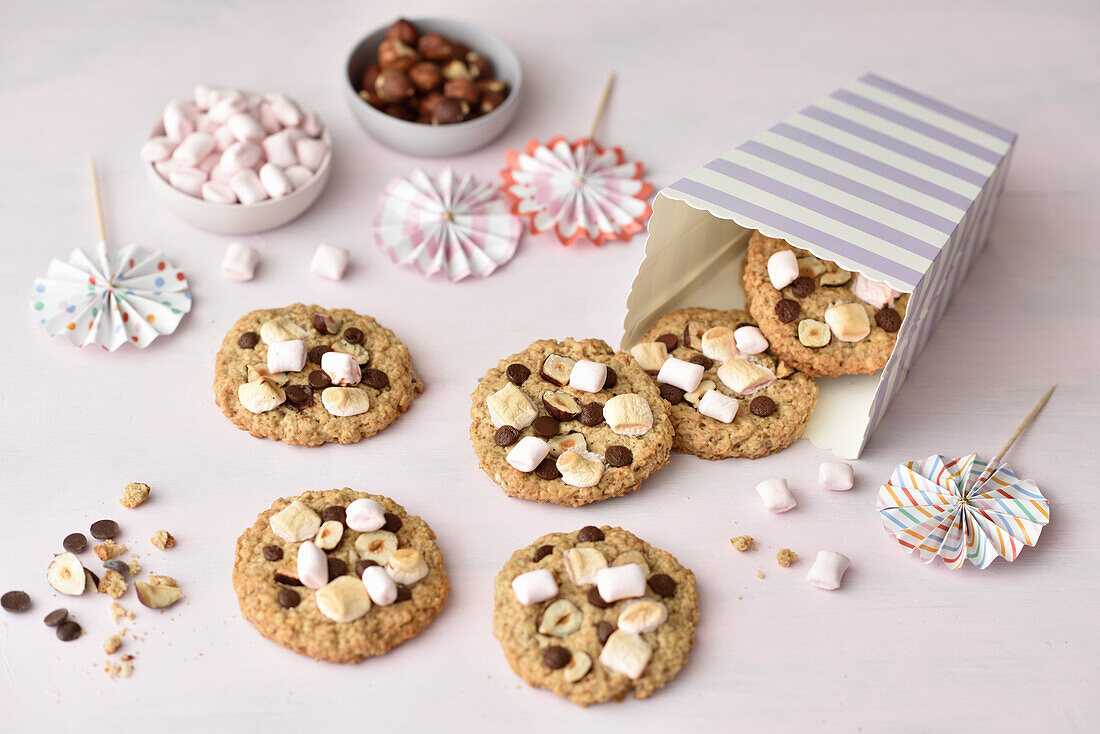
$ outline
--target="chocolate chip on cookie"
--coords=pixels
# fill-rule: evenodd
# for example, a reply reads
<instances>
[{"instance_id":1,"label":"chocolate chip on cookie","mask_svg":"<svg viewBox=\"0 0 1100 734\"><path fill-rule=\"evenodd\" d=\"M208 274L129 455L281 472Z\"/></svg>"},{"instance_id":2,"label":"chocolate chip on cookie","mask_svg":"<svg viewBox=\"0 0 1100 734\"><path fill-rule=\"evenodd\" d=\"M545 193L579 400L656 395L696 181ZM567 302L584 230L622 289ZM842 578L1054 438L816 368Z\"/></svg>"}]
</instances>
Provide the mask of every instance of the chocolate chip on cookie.
<instances>
[{"instance_id":1,"label":"chocolate chip on cookie","mask_svg":"<svg viewBox=\"0 0 1100 734\"><path fill-rule=\"evenodd\" d=\"M618 382L618 375L611 367L607 367L607 370L603 389L610 389L615 387Z\"/></svg>"},{"instance_id":2,"label":"chocolate chip on cookie","mask_svg":"<svg viewBox=\"0 0 1100 734\"><path fill-rule=\"evenodd\" d=\"M587 594L587 599L588 603L597 608L602 609L610 608L611 604L603 599L600 595L596 586L592 586Z\"/></svg>"},{"instance_id":3,"label":"chocolate chip on cookie","mask_svg":"<svg viewBox=\"0 0 1100 734\"><path fill-rule=\"evenodd\" d=\"M369 559L358 560L355 568L356 576L361 577L366 569L373 566L381 565L376 561Z\"/></svg>"},{"instance_id":4,"label":"chocolate chip on cookie","mask_svg":"<svg viewBox=\"0 0 1100 734\"><path fill-rule=\"evenodd\" d=\"M260 339L258 334L256 332L246 331L239 336L237 342L238 346L243 349L250 349L254 347L258 344Z\"/></svg>"},{"instance_id":5,"label":"chocolate chip on cookie","mask_svg":"<svg viewBox=\"0 0 1100 734\"><path fill-rule=\"evenodd\" d=\"M558 471L555 460L549 457L542 460L533 472L540 478L549 481L555 480L561 477L561 473Z\"/></svg>"},{"instance_id":6,"label":"chocolate chip on cookie","mask_svg":"<svg viewBox=\"0 0 1100 734\"><path fill-rule=\"evenodd\" d=\"M285 393L288 400L293 403L303 403L310 399L312 392L311 388L305 385L291 385L285 388Z\"/></svg>"},{"instance_id":7,"label":"chocolate chip on cookie","mask_svg":"<svg viewBox=\"0 0 1100 734\"><path fill-rule=\"evenodd\" d=\"M654 592L663 597L670 597L674 595L678 584L667 574L662 573L651 576L648 580L648 585Z\"/></svg>"},{"instance_id":8,"label":"chocolate chip on cookie","mask_svg":"<svg viewBox=\"0 0 1100 734\"><path fill-rule=\"evenodd\" d=\"M814 292L816 286L813 279L806 276L800 276L793 281L790 286L792 290L793 295L798 298L805 298Z\"/></svg>"},{"instance_id":9,"label":"chocolate chip on cookie","mask_svg":"<svg viewBox=\"0 0 1100 734\"><path fill-rule=\"evenodd\" d=\"M545 438L555 436L559 432L560 426L559 422L550 416L539 416L532 422L532 429L536 434Z\"/></svg>"},{"instance_id":10,"label":"chocolate chip on cookie","mask_svg":"<svg viewBox=\"0 0 1100 734\"><path fill-rule=\"evenodd\" d=\"M328 578L331 580L346 574L348 569L346 562L344 560L330 556L327 558L328 572Z\"/></svg>"},{"instance_id":11,"label":"chocolate chip on cookie","mask_svg":"<svg viewBox=\"0 0 1100 734\"><path fill-rule=\"evenodd\" d=\"M621 445L612 445L606 449L604 457L608 466L613 467L622 467L631 465L633 461L633 455L628 447Z\"/></svg>"},{"instance_id":12,"label":"chocolate chip on cookie","mask_svg":"<svg viewBox=\"0 0 1100 734\"><path fill-rule=\"evenodd\" d=\"M876 324L885 331L892 333L896 332L900 329L902 318L895 309L889 307L885 307L876 312L875 317Z\"/></svg>"},{"instance_id":13,"label":"chocolate chip on cookie","mask_svg":"<svg viewBox=\"0 0 1100 734\"><path fill-rule=\"evenodd\" d=\"M385 522L382 529L389 532L396 533L402 528L403 524L400 517L398 515L391 513L384 513Z\"/></svg>"},{"instance_id":14,"label":"chocolate chip on cookie","mask_svg":"<svg viewBox=\"0 0 1100 734\"><path fill-rule=\"evenodd\" d=\"M691 356L690 362L704 367L704 370L709 370L713 364L713 360L701 354Z\"/></svg>"},{"instance_id":15,"label":"chocolate chip on cookie","mask_svg":"<svg viewBox=\"0 0 1100 734\"><path fill-rule=\"evenodd\" d=\"M513 363L506 368L506 376L512 383L518 386L523 384L531 375L531 370L523 364Z\"/></svg>"},{"instance_id":16,"label":"chocolate chip on cookie","mask_svg":"<svg viewBox=\"0 0 1100 734\"><path fill-rule=\"evenodd\" d=\"M604 540L605 535L601 529L595 526L590 525L582 528L578 533L578 540L581 542L596 542Z\"/></svg>"},{"instance_id":17,"label":"chocolate chip on cookie","mask_svg":"<svg viewBox=\"0 0 1100 734\"><path fill-rule=\"evenodd\" d=\"M664 344L669 354L678 346L679 340L677 336L671 333L667 333L657 337L656 341Z\"/></svg>"},{"instance_id":18,"label":"chocolate chip on cookie","mask_svg":"<svg viewBox=\"0 0 1100 734\"><path fill-rule=\"evenodd\" d=\"M335 521L339 522L346 527L346 507L339 505L331 505L323 509L321 516L322 522Z\"/></svg>"},{"instance_id":19,"label":"chocolate chip on cookie","mask_svg":"<svg viewBox=\"0 0 1100 734\"><path fill-rule=\"evenodd\" d=\"M672 405L676 405L682 402L686 393L680 388L667 383L660 383L659 388L661 397Z\"/></svg>"},{"instance_id":20,"label":"chocolate chip on cookie","mask_svg":"<svg viewBox=\"0 0 1100 734\"><path fill-rule=\"evenodd\" d=\"M308 375L307 380L311 388L315 390L322 390L331 385L331 378L324 372L320 370L313 370Z\"/></svg>"},{"instance_id":21,"label":"chocolate chip on cookie","mask_svg":"<svg viewBox=\"0 0 1100 734\"><path fill-rule=\"evenodd\" d=\"M596 426L603 422L603 405L597 402L591 402L584 405L578 420L584 425L590 427Z\"/></svg>"},{"instance_id":22,"label":"chocolate chip on cookie","mask_svg":"<svg viewBox=\"0 0 1100 734\"><path fill-rule=\"evenodd\" d=\"M344 340L351 344L361 344L364 338L364 334L362 330L351 326L350 328L346 329L343 336Z\"/></svg>"},{"instance_id":23,"label":"chocolate chip on cookie","mask_svg":"<svg viewBox=\"0 0 1100 734\"><path fill-rule=\"evenodd\" d=\"M555 645L550 645L543 649L542 654L542 659L545 665L549 668L555 670L563 668L569 663L572 658L572 654L566 648Z\"/></svg>"},{"instance_id":24,"label":"chocolate chip on cookie","mask_svg":"<svg viewBox=\"0 0 1100 734\"><path fill-rule=\"evenodd\" d=\"M323 355L334 350L330 347L325 345L319 345L310 349L307 354L308 361L314 364L320 365Z\"/></svg>"},{"instance_id":25,"label":"chocolate chip on cookie","mask_svg":"<svg viewBox=\"0 0 1100 734\"><path fill-rule=\"evenodd\" d=\"M541 560L545 557L552 554L554 549L552 545L545 544L538 547L535 551L532 559L536 562Z\"/></svg>"},{"instance_id":26,"label":"chocolate chip on cookie","mask_svg":"<svg viewBox=\"0 0 1100 734\"><path fill-rule=\"evenodd\" d=\"M801 307L799 303L791 299L784 298L778 301L775 306L775 312L776 316L781 323L788 323L795 320L799 315L801 311Z\"/></svg>"},{"instance_id":27,"label":"chocolate chip on cookie","mask_svg":"<svg viewBox=\"0 0 1100 734\"><path fill-rule=\"evenodd\" d=\"M761 417L766 417L775 413L777 407L773 399L767 396L757 396L751 401L749 406L751 414Z\"/></svg>"},{"instance_id":28,"label":"chocolate chip on cookie","mask_svg":"<svg viewBox=\"0 0 1100 734\"><path fill-rule=\"evenodd\" d=\"M380 370L371 368L363 371L362 376L362 384L379 391L389 386L389 380L386 374Z\"/></svg>"},{"instance_id":29,"label":"chocolate chip on cookie","mask_svg":"<svg viewBox=\"0 0 1100 734\"><path fill-rule=\"evenodd\" d=\"M412 596L411 590L409 587L402 585L397 585L397 596L395 602L401 602L410 600Z\"/></svg>"},{"instance_id":30,"label":"chocolate chip on cookie","mask_svg":"<svg viewBox=\"0 0 1100 734\"><path fill-rule=\"evenodd\" d=\"M497 429L494 435L494 440L497 445L503 447L511 446L518 440L520 433L514 426L508 425L504 425Z\"/></svg>"},{"instance_id":31,"label":"chocolate chip on cookie","mask_svg":"<svg viewBox=\"0 0 1100 734\"><path fill-rule=\"evenodd\" d=\"M615 626L607 621L600 621L597 625L596 632L597 630L597 636L601 644L605 644L607 640L615 630Z\"/></svg>"},{"instance_id":32,"label":"chocolate chip on cookie","mask_svg":"<svg viewBox=\"0 0 1100 734\"><path fill-rule=\"evenodd\" d=\"M284 588L280 588L276 597L278 603L281 607L290 609L298 606L300 602L300 594L292 589Z\"/></svg>"}]
</instances>

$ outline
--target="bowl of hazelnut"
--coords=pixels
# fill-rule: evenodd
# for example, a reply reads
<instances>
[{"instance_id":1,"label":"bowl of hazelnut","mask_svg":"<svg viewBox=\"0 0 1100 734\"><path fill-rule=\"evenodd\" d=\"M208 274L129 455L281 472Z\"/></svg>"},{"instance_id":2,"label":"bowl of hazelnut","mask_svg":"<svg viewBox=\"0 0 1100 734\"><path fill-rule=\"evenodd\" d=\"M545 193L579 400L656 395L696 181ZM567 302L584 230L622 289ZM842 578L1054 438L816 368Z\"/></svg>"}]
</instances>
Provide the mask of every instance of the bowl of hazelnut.
<instances>
[{"instance_id":1,"label":"bowl of hazelnut","mask_svg":"<svg viewBox=\"0 0 1100 734\"><path fill-rule=\"evenodd\" d=\"M516 53L499 35L485 28L459 20L440 18L424 18L411 20L400 19L365 36L352 51L347 61L345 91L352 113L368 133L390 148L416 156L443 156L464 153L483 146L500 135L510 125L518 111L522 90L522 66Z\"/></svg>"}]
</instances>

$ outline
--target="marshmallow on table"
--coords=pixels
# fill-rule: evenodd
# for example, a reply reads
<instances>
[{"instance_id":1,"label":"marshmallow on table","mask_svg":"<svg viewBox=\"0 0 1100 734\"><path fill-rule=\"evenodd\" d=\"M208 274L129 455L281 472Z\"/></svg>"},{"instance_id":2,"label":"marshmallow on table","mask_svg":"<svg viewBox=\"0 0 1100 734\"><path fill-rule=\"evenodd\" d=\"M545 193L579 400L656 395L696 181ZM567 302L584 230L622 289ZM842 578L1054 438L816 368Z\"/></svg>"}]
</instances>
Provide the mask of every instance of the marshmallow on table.
<instances>
[{"instance_id":1,"label":"marshmallow on table","mask_svg":"<svg viewBox=\"0 0 1100 734\"><path fill-rule=\"evenodd\" d=\"M230 187L242 204L251 204L269 198L267 191L263 186L256 172L250 169L243 169L234 174L229 180Z\"/></svg>"},{"instance_id":2,"label":"marshmallow on table","mask_svg":"<svg viewBox=\"0 0 1100 734\"><path fill-rule=\"evenodd\" d=\"M229 173L251 168L261 161L263 152L258 144L246 141L242 142L238 141L232 144L224 151L220 160L220 165Z\"/></svg>"},{"instance_id":3,"label":"marshmallow on table","mask_svg":"<svg viewBox=\"0 0 1100 734\"><path fill-rule=\"evenodd\" d=\"M772 285L778 290L790 285L799 275L799 268L796 255L793 250L782 250L771 255L767 262L767 272Z\"/></svg>"},{"instance_id":4,"label":"marshmallow on table","mask_svg":"<svg viewBox=\"0 0 1100 734\"><path fill-rule=\"evenodd\" d=\"M328 146L323 141L308 137L304 137L296 140L294 144L295 148L295 153L299 164L314 172L318 170L328 150Z\"/></svg>"},{"instance_id":5,"label":"marshmallow on table","mask_svg":"<svg viewBox=\"0 0 1100 734\"><path fill-rule=\"evenodd\" d=\"M257 120L252 116L244 112L240 112L232 116L226 121L225 126L237 141L259 143L268 134Z\"/></svg>"},{"instance_id":6,"label":"marshmallow on table","mask_svg":"<svg viewBox=\"0 0 1100 734\"><path fill-rule=\"evenodd\" d=\"M315 274L330 280L341 280L346 270L349 259L349 252L344 249L330 246L326 244L320 244L315 252L311 261L310 270Z\"/></svg>"},{"instance_id":7,"label":"marshmallow on table","mask_svg":"<svg viewBox=\"0 0 1100 734\"><path fill-rule=\"evenodd\" d=\"M384 510L378 502L369 498L360 498L349 504L345 512L345 521L348 527L359 532L370 532L382 528L386 522Z\"/></svg>"},{"instance_id":8,"label":"marshmallow on table","mask_svg":"<svg viewBox=\"0 0 1100 734\"><path fill-rule=\"evenodd\" d=\"M569 386L575 389L593 393L600 392L605 384L607 375L607 364L582 359L575 363L570 373Z\"/></svg>"},{"instance_id":9,"label":"marshmallow on table","mask_svg":"<svg viewBox=\"0 0 1100 734\"><path fill-rule=\"evenodd\" d=\"M260 180L265 189L272 198L281 198L287 195L293 191L293 185L280 167L271 163L266 163L260 168L259 173Z\"/></svg>"},{"instance_id":10,"label":"marshmallow on table","mask_svg":"<svg viewBox=\"0 0 1100 734\"><path fill-rule=\"evenodd\" d=\"M140 152L140 156L143 161L154 163L158 161L162 161L170 157L176 144L166 136L156 136L146 141L143 145Z\"/></svg>"},{"instance_id":11,"label":"marshmallow on table","mask_svg":"<svg viewBox=\"0 0 1100 734\"><path fill-rule=\"evenodd\" d=\"M756 487L756 491L763 501L765 508L772 513L780 513L785 512L795 507L797 503L789 489L786 479L771 479L760 482Z\"/></svg>"},{"instance_id":12,"label":"marshmallow on table","mask_svg":"<svg viewBox=\"0 0 1100 734\"><path fill-rule=\"evenodd\" d=\"M672 357L669 357L662 365L656 378L658 382L669 384L679 388L685 392L691 392L698 388L705 371L704 366Z\"/></svg>"},{"instance_id":13,"label":"marshmallow on table","mask_svg":"<svg viewBox=\"0 0 1100 734\"><path fill-rule=\"evenodd\" d=\"M267 136L262 142L263 151L268 161L284 168L298 164L295 148L295 139L294 132L301 132L285 129Z\"/></svg>"},{"instance_id":14,"label":"marshmallow on table","mask_svg":"<svg viewBox=\"0 0 1100 734\"><path fill-rule=\"evenodd\" d=\"M181 169L171 170L168 175L168 181L172 186L189 195L196 197L201 196L201 189L202 185L207 179L207 175L203 172L195 168L179 168Z\"/></svg>"},{"instance_id":15,"label":"marshmallow on table","mask_svg":"<svg viewBox=\"0 0 1100 734\"><path fill-rule=\"evenodd\" d=\"M246 281L252 279L259 257L255 249L241 243L233 242L227 248L221 267L222 274L236 281ZM204 184L204 195L206 186L219 184Z\"/></svg>"},{"instance_id":16,"label":"marshmallow on table","mask_svg":"<svg viewBox=\"0 0 1100 734\"><path fill-rule=\"evenodd\" d=\"M842 462L822 462L819 467L818 482L825 489L836 491L843 491L850 490L854 483L854 474L852 465Z\"/></svg>"},{"instance_id":17,"label":"marshmallow on table","mask_svg":"<svg viewBox=\"0 0 1100 734\"><path fill-rule=\"evenodd\" d=\"M538 437L529 435L520 439L507 454L506 459L509 464L519 471L526 473L532 472L549 454L549 444L544 440Z\"/></svg>"},{"instance_id":18,"label":"marshmallow on table","mask_svg":"<svg viewBox=\"0 0 1100 734\"><path fill-rule=\"evenodd\" d=\"M362 581L372 602L379 606L387 606L394 603L397 597L397 589L395 583L382 565L374 565L365 569L362 575Z\"/></svg>"},{"instance_id":19,"label":"marshmallow on table","mask_svg":"<svg viewBox=\"0 0 1100 734\"><path fill-rule=\"evenodd\" d=\"M696 409L702 414L728 424L732 422L736 416L739 405L737 400L721 393L715 389L709 389L701 398Z\"/></svg>"},{"instance_id":20,"label":"marshmallow on table","mask_svg":"<svg viewBox=\"0 0 1100 734\"><path fill-rule=\"evenodd\" d=\"M624 599L643 597L646 593L646 575L640 566L634 562L618 566L614 566L600 569L596 575L596 587L600 597L606 602L611 603Z\"/></svg>"},{"instance_id":21,"label":"marshmallow on table","mask_svg":"<svg viewBox=\"0 0 1100 734\"><path fill-rule=\"evenodd\" d=\"M769 348L769 343L757 326L746 325L740 327L734 331L734 337L737 348L742 354L752 355L761 353Z\"/></svg>"},{"instance_id":22,"label":"marshmallow on table","mask_svg":"<svg viewBox=\"0 0 1100 734\"><path fill-rule=\"evenodd\" d=\"M328 583L328 568L327 557L324 551L313 543L303 543L298 546L297 561L297 569L298 579L305 587L313 589L319 589Z\"/></svg>"},{"instance_id":23,"label":"marshmallow on table","mask_svg":"<svg viewBox=\"0 0 1100 734\"><path fill-rule=\"evenodd\" d=\"M209 133L196 131L186 136L175 149L172 155L173 158L195 166L214 150L215 139Z\"/></svg>"},{"instance_id":24,"label":"marshmallow on table","mask_svg":"<svg viewBox=\"0 0 1100 734\"><path fill-rule=\"evenodd\" d=\"M894 300L901 294L885 283L871 280L857 271L852 277L849 287L855 297L879 309L889 305L893 306Z\"/></svg>"},{"instance_id":25,"label":"marshmallow on table","mask_svg":"<svg viewBox=\"0 0 1100 734\"><path fill-rule=\"evenodd\" d=\"M552 573L547 569L538 569L520 575L514 578L511 584L514 593L521 604L526 605L536 604L554 597L558 592L558 586Z\"/></svg>"},{"instance_id":26,"label":"marshmallow on table","mask_svg":"<svg viewBox=\"0 0 1100 734\"><path fill-rule=\"evenodd\" d=\"M179 142L195 130L194 121L189 117L182 104L177 101L172 101L166 107L162 116L162 120L165 134L170 140Z\"/></svg>"},{"instance_id":27,"label":"marshmallow on table","mask_svg":"<svg viewBox=\"0 0 1100 734\"><path fill-rule=\"evenodd\" d=\"M807 576L809 584L817 588L828 590L834 590L839 588L843 577L850 564L850 560L842 554L832 551L823 550L818 552L814 562Z\"/></svg>"},{"instance_id":28,"label":"marshmallow on table","mask_svg":"<svg viewBox=\"0 0 1100 734\"><path fill-rule=\"evenodd\" d=\"M303 339L274 342L268 346L267 357L267 366L272 373L285 372L296 372L302 370L305 365L307 354L304 340Z\"/></svg>"},{"instance_id":29,"label":"marshmallow on table","mask_svg":"<svg viewBox=\"0 0 1100 734\"><path fill-rule=\"evenodd\" d=\"M313 172L301 165L295 165L285 168L284 173L291 182L295 189L299 189L312 178Z\"/></svg>"},{"instance_id":30,"label":"marshmallow on table","mask_svg":"<svg viewBox=\"0 0 1100 734\"><path fill-rule=\"evenodd\" d=\"M355 357L341 352L331 351L323 354L321 361L321 370L330 377L333 384L340 386L350 386L358 384L361 379L361 369Z\"/></svg>"}]
</instances>

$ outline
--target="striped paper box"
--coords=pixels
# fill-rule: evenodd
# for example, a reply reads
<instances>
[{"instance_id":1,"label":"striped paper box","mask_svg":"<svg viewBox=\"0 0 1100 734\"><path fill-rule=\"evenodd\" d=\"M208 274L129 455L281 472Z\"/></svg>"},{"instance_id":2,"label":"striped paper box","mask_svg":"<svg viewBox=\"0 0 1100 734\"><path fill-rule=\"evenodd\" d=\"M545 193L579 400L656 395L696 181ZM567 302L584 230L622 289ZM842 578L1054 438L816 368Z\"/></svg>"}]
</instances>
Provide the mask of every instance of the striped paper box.
<instances>
[{"instance_id":1,"label":"striped paper box","mask_svg":"<svg viewBox=\"0 0 1100 734\"><path fill-rule=\"evenodd\" d=\"M752 230L783 239L822 258L912 294L893 355L879 375L819 378L819 401L805 434L814 444L848 458L857 458L985 241L1003 185L1016 135L1004 128L869 73L671 184L656 195L645 252L628 300L623 348L635 344L656 318L667 311L689 305L718 308L744 307L739 267Z\"/></svg>"}]
</instances>

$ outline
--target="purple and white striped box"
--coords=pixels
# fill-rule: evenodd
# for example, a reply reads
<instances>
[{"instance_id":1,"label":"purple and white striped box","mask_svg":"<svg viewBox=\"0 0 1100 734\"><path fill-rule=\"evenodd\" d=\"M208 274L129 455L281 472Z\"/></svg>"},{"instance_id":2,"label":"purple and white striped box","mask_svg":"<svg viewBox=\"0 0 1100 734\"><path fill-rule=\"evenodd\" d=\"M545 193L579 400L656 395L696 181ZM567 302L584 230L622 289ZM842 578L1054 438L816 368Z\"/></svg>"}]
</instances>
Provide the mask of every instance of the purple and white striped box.
<instances>
[{"instance_id":1,"label":"purple and white striped box","mask_svg":"<svg viewBox=\"0 0 1100 734\"><path fill-rule=\"evenodd\" d=\"M1004 182L1016 137L1015 133L875 75L867 74L671 184L656 195L645 252L628 299L623 347L633 345L660 314L687 305L720 308L744 307L739 266L752 230L783 239L822 258L912 294L893 355L879 375L819 379L820 399L805 434L814 444L848 458L857 458L985 241Z\"/></svg>"}]
</instances>

